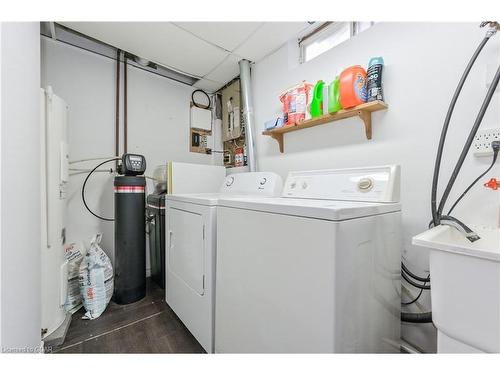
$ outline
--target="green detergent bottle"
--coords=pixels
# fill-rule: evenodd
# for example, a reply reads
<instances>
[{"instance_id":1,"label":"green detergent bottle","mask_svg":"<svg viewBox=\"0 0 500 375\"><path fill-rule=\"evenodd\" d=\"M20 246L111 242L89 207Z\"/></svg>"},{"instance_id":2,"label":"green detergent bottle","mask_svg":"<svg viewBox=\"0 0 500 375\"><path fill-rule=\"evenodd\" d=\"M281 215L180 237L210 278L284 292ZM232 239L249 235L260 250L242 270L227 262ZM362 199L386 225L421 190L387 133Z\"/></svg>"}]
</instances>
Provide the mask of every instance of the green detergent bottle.
<instances>
[{"instance_id":1,"label":"green detergent bottle","mask_svg":"<svg viewBox=\"0 0 500 375\"><path fill-rule=\"evenodd\" d=\"M324 81L321 80L320 79L314 87L313 92L313 98L310 106L310 110L311 118L315 118L321 116L323 113L323 93Z\"/></svg>"},{"instance_id":2,"label":"green detergent bottle","mask_svg":"<svg viewBox=\"0 0 500 375\"><path fill-rule=\"evenodd\" d=\"M329 86L328 97L328 112L331 113L335 113L339 111L342 107L340 101L340 92L339 88L340 84L340 80L338 76L331 83Z\"/></svg>"}]
</instances>

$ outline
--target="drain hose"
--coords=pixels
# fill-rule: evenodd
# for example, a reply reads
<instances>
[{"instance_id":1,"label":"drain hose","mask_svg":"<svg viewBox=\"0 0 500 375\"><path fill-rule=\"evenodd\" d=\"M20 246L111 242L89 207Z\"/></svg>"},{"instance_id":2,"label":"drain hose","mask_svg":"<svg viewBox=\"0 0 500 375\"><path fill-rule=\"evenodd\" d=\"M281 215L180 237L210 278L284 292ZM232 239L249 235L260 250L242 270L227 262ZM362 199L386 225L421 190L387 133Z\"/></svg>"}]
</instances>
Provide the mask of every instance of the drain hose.
<instances>
[{"instance_id":1,"label":"drain hose","mask_svg":"<svg viewBox=\"0 0 500 375\"><path fill-rule=\"evenodd\" d=\"M401 312L401 321L411 323L432 323L432 312L419 313L415 313Z\"/></svg>"}]
</instances>

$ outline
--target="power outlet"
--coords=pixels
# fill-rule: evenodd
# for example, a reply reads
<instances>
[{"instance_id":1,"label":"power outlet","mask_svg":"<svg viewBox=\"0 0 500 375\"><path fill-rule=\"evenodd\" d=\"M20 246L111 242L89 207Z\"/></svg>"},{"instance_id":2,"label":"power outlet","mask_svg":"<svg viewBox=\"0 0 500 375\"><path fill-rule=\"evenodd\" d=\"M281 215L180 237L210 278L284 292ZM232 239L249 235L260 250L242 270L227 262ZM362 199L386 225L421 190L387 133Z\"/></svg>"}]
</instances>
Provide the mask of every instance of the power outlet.
<instances>
[{"instance_id":1,"label":"power outlet","mask_svg":"<svg viewBox=\"0 0 500 375\"><path fill-rule=\"evenodd\" d=\"M489 129L483 129L478 131L476 135L473 143L472 148L474 155L479 157L484 156L489 156L493 155L493 150L491 146L491 143L496 140L500 140L500 128L491 128Z\"/></svg>"}]
</instances>

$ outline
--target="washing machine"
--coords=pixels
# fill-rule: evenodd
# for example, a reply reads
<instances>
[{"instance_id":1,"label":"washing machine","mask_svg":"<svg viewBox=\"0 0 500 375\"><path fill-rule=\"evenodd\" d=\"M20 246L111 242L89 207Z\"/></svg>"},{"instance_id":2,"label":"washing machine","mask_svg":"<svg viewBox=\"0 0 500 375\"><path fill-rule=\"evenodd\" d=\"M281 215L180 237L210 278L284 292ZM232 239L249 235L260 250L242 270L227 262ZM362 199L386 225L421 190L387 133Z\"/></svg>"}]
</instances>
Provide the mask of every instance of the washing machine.
<instances>
[{"instance_id":1,"label":"washing machine","mask_svg":"<svg viewBox=\"0 0 500 375\"><path fill-rule=\"evenodd\" d=\"M220 199L217 208L217 254L215 334L215 351L219 353L374 353L399 352L400 318L401 208L399 202L400 166L382 166L367 168L290 172L285 183L282 195L276 198L252 198Z\"/></svg>"},{"instance_id":2,"label":"washing machine","mask_svg":"<svg viewBox=\"0 0 500 375\"><path fill-rule=\"evenodd\" d=\"M216 208L219 198L224 197L266 197L279 196L282 191L282 178L276 174L264 172L230 174L226 177L218 193L167 195L166 214L167 253L166 258L166 301L188 329L208 353L212 353L214 349L214 325L216 238L217 221ZM238 224L244 226L244 220Z\"/></svg>"}]
</instances>

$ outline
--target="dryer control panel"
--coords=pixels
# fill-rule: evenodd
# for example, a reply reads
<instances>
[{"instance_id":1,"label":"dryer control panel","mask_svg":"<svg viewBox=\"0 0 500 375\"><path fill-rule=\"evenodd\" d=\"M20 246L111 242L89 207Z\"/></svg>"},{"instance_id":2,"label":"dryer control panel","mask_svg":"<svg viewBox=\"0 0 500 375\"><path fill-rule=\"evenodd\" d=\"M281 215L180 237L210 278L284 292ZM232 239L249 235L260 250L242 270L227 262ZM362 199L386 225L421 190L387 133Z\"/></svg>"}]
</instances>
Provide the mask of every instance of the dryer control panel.
<instances>
[{"instance_id":1,"label":"dryer control panel","mask_svg":"<svg viewBox=\"0 0 500 375\"><path fill-rule=\"evenodd\" d=\"M291 198L326 199L335 200L358 201L389 203L397 203L400 199L400 167L397 165L361 168L306 171L290 172L285 183L282 196Z\"/></svg>"},{"instance_id":2,"label":"dryer control panel","mask_svg":"<svg viewBox=\"0 0 500 375\"><path fill-rule=\"evenodd\" d=\"M275 197L281 195L283 186L282 179L279 175L271 172L249 172L247 173L237 173L228 175L225 179L220 189L220 192L226 194L234 194L243 195L247 194L251 195Z\"/></svg>"}]
</instances>

